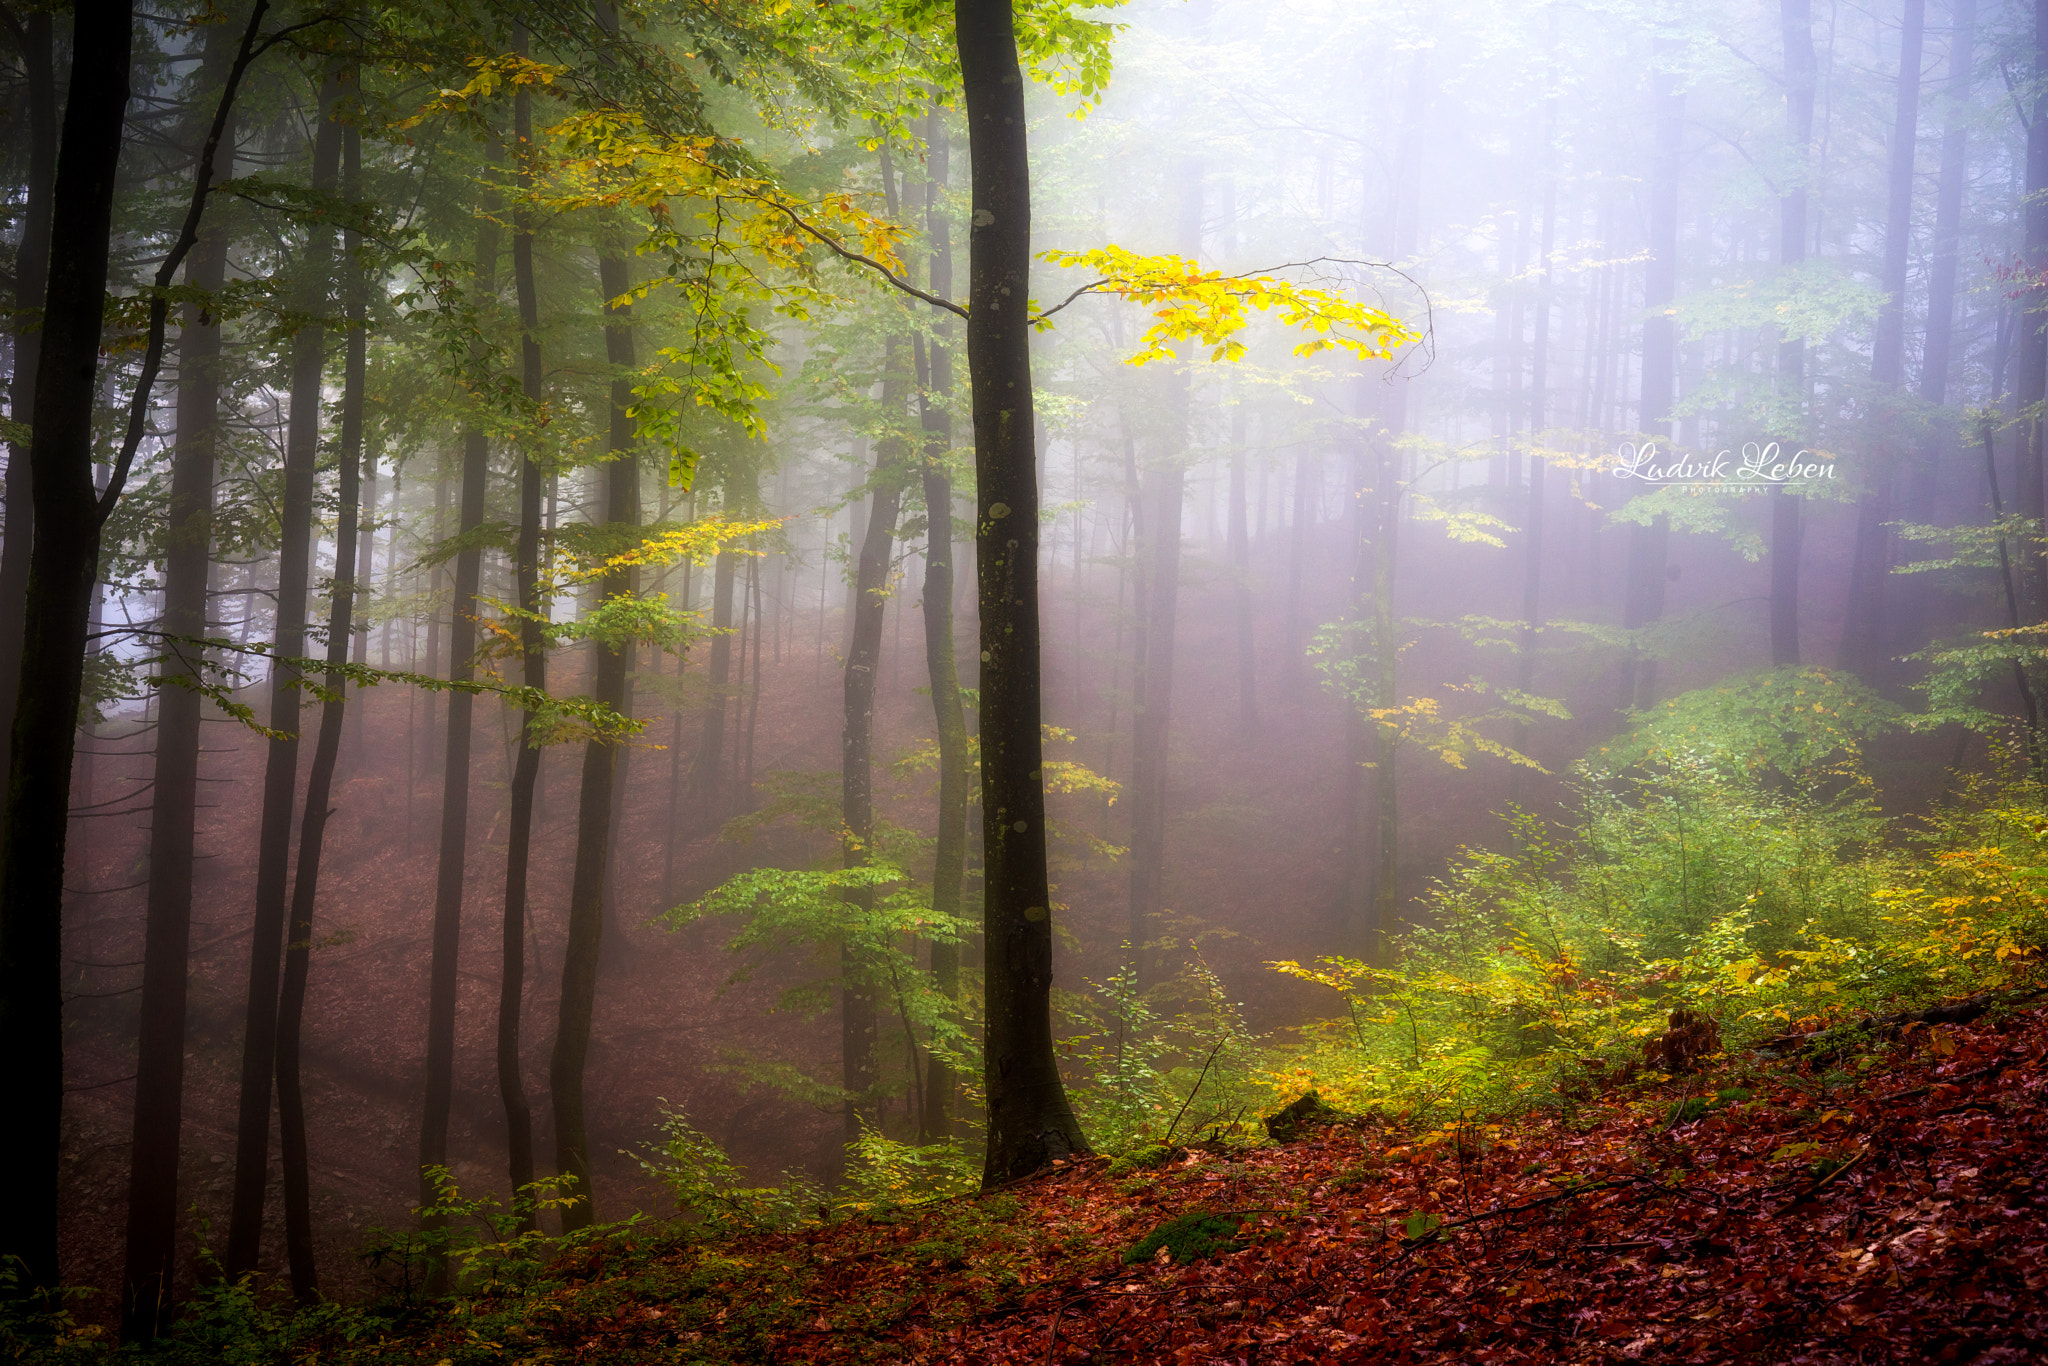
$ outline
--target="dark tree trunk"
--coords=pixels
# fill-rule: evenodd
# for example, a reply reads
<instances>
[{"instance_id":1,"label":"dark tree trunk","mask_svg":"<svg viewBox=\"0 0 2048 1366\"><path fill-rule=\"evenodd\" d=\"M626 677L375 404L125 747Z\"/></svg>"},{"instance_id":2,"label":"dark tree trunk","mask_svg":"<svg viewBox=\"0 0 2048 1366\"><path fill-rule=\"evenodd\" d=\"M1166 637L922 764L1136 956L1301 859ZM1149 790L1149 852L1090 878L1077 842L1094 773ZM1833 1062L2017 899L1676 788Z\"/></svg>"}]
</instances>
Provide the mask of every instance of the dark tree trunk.
<instances>
[{"instance_id":1,"label":"dark tree trunk","mask_svg":"<svg viewBox=\"0 0 2048 1366\"><path fill-rule=\"evenodd\" d=\"M537 1213L526 1190L537 1178L530 1100L525 1089L522 1053L523 1000L526 972L528 873L542 755L531 714L522 714L520 739L511 764L506 888L501 923L501 958L494 1058L496 1078L507 1127L507 1166L519 1227L526 1232L538 1229ZM516 303L520 321L521 390L529 405L536 407L544 401L544 361L538 339L538 298L533 255L533 211L524 194L532 182L530 94L523 88L514 100L516 173L523 193L513 208L512 258ZM538 582L542 475L535 451L520 452L520 519L514 567L515 586L522 612L539 613ZM528 687L545 688L546 664L541 628L529 618L520 625L522 681ZM527 30L516 31L521 54L526 50Z\"/></svg>"},{"instance_id":2,"label":"dark tree trunk","mask_svg":"<svg viewBox=\"0 0 2048 1366\"><path fill-rule=\"evenodd\" d=\"M422 1116L417 1159L421 1206L438 1203L429 1169L448 1165L447 1139L452 1100L461 923L466 884L475 696L458 688L448 692L442 771L442 795L434 904L430 932L429 987ZM457 532L462 544L456 555L448 635L448 678L457 684L473 680L483 551L473 538L483 522L487 504L489 437L474 423L463 430ZM475 288L483 299L496 295L500 235L488 209L478 214ZM435 533L442 533L448 481L437 478ZM430 1273L430 1293L446 1292L450 1268L437 1264ZM437 631L430 622L428 671L438 666ZM489 137L486 161L497 160L497 138ZM422 1222L430 1230L444 1226L440 1216L427 1216ZM521 1131L508 1123L509 1140L517 1146ZM481 362L481 347L472 347L472 363Z\"/></svg>"},{"instance_id":3,"label":"dark tree trunk","mask_svg":"<svg viewBox=\"0 0 2048 1366\"><path fill-rule=\"evenodd\" d=\"M969 129L972 170L969 311L966 341L973 401L977 478L976 527L982 669L980 694L985 900L987 1148L983 1186L994 1187L1089 1149L1061 1084L1051 1029L1052 934L1041 767L1038 517L1029 339L1030 204L1026 112L1010 0L956 0L955 19Z\"/></svg>"},{"instance_id":4,"label":"dark tree trunk","mask_svg":"<svg viewBox=\"0 0 2048 1366\"><path fill-rule=\"evenodd\" d=\"M587 1227L596 1217L584 1098L584 1082L603 937L605 878L615 816L616 772L623 751L616 741L593 739L585 747L557 1034L550 1065L557 1172L574 1180L578 1202L563 1211L564 1229ZM630 308L611 305L631 288L627 260L614 240L599 245L600 283L605 296L605 350L613 375L610 391L609 462L605 468L605 520L614 529L637 527L640 520L639 470L630 408L635 350ZM593 641L594 700L624 713L633 651L629 642L615 651ZM606 600L635 592L635 576L626 568L605 574L600 591Z\"/></svg>"},{"instance_id":5,"label":"dark tree trunk","mask_svg":"<svg viewBox=\"0 0 2048 1366\"><path fill-rule=\"evenodd\" d=\"M128 0L80 0L76 7L74 65L53 187L50 244L30 452L36 529L26 591L19 699L14 713L0 888L0 1032L11 1052L11 1114L0 1130L0 1159L20 1180L0 1209L0 1257L18 1258L29 1281L47 1288L58 1282L57 1183L63 1088L61 914L73 747L89 613L104 512L92 479L93 419L116 174L128 97L132 7Z\"/></svg>"},{"instance_id":6,"label":"dark tree trunk","mask_svg":"<svg viewBox=\"0 0 2048 1366\"><path fill-rule=\"evenodd\" d=\"M56 91L53 16L45 10L21 16L21 56L26 87L28 150L20 242L16 250L14 315L11 321L14 364L10 387L11 420L32 428L37 375L39 314L47 288L53 184L56 168L59 112ZM13 715L18 694L27 586L34 528L31 456L27 444L10 440L4 491L4 541L0 541L0 774L8 770L12 738L4 723Z\"/></svg>"},{"instance_id":7,"label":"dark tree trunk","mask_svg":"<svg viewBox=\"0 0 2048 1366\"><path fill-rule=\"evenodd\" d=\"M331 695L323 704L301 828L279 1012L277 1074L287 1257L293 1293L301 1304L315 1303L319 1296L313 1248L309 1153L300 1070L302 1029L325 828L345 717L343 664L347 662L352 645L366 360L367 283L354 255L360 239L351 232L345 237L345 303L347 322L339 445L338 503L332 595L327 627L325 687ZM360 196L360 135L350 124L343 139L343 195L352 202Z\"/></svg>"},{"instance_id":8,"label":"dark tree trunk","mask_svg":"<svg viewBox=\"0 0 2048 1366\"><path fill-rule=\"evenodd\" d=\"M257 1268L268 1174L272 1084L275 1075L281 963L287 917L293 817L295 809L302 701L296 667L284 661L303 656L308 601L315 473L319 441L326 330L314 321L301 326L291 340L290 401L280 519L279 570L268 726L280 736L268 741L261 811L255 905L241 1069L234 1180L225 1269L232 1279ZM324 315L333 264L333 230L317 220L309 227L294 300L305 317ZM337 186L342 128L330 115L340 87L331 77L322 83L310 181L316 193L332 194Z\"/></svg>"},{"instance_id":9,"label":"dark tree trunk","mask_svg":"<svg viewBox=\"0 0 2048 1366\"><path fill-rule=\"evenodd\" d=\"M158 724L151 807L143 980L139 1017L121 1325L123 1341L146 1343L168 1327L173 1307L189 950L202 698L193 688L167 683L158 688ZM190 302L182 312L175 443L167 507L162 621L163 677L203 677L203 649L189 642L205 637L221 370L221 336L218 323L201 303ZM185 284L209 297L225 283L228 237L211 222L188 259ZM209 92L219 86L233 52L233 32L217 27L208 37L198 88ZM214 177L232 176L234 135L230 126L215 153Z\"/></svg>"},{"instance_id":10,"label":"dark tree trunk","mask_svg":"<svg viewBox=\"0 0 2048 1366\"><path fill-rule=\"evenodd\" d=\"M925 436L923 491L928 516L922 596L927 670L939 752L939 785L935 831L932 906L936 916L960 915L967 846L969 748L955 651L953 489L945 458L952 448L953 428L948 403L954 387L952 321L943 317L933 327L928 354L919 338L924 373L919 374L921 423ZM944 112L935 110L929 119L925 210L931 247L928 288L938 297L951 299L954 285L950 221L942 207L950 175L950 146ZM930 1145L952 1136L952 1102L959 1085L945 1056L935 1048L928 1055L919 1141ZM949 1001L959 1000L961 945L933 942L929 963L936 990Z\"/></svg>"},{"instance_id":11,"label":"dark tree trunk","mask_svg":"<svg viewBox=\"0 0 2048 1366\"><path fill-rule=\"evenodd\" d=\"M1659 441L1668 440L1675 386L1676 320L1665 311L1676 297L1679 181L1684 129L1684 97L1671 71L1655 71L1656 156L1649 188L1650 257L1645 270L1645 315L1641 369L1641 429ZM1623 626L1637 631L1662 618L1669 519L1660 516L1647 523L1631 523ZM1656 661L1643 661L1633 646L1624 667L1620 703L1623 709L1648 705L1655 695Z\"/></svg>"}]
</instances>

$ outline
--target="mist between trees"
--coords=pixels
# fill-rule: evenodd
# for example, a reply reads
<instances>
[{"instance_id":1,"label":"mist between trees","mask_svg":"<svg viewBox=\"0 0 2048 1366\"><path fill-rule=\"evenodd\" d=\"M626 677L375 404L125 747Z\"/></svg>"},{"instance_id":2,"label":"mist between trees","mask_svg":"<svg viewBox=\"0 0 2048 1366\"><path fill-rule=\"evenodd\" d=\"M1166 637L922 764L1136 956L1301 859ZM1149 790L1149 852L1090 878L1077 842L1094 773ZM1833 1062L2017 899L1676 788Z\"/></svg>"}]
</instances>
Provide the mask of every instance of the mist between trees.
<instances>
[{"instance_id":1,"label":"mist between trees","mask_svg":"<svg viewBox=\"0 0 2048 1366\"><path fill-rule=\"evenodd\" d=\"M1674 1006L1712 1011L1729 1038L2032 973L2041 905L1985 889L2033 869L2047 581L2041 412L2048 376L2048 4L1891 0L1863 10L1781 3L1012 3L703 7L662 2L77 4L4 4L10 404L0 575L0 710L11 716L0 894L0 1032L10 1052L0 1243L22 1287L91 1284L130 1341L170 1332L184 1302L240 1280L309 1302L459 1291L478 1267L469 1221L495 1209L502 1246L553 1247L632 1214L785 1221L1016 1179L1092 1153L1259 1138L1261 1116L1304 1093L1408 1111L1569 1103L1571 1067L1637 1051Z\"/></svg>"}]
</instances>

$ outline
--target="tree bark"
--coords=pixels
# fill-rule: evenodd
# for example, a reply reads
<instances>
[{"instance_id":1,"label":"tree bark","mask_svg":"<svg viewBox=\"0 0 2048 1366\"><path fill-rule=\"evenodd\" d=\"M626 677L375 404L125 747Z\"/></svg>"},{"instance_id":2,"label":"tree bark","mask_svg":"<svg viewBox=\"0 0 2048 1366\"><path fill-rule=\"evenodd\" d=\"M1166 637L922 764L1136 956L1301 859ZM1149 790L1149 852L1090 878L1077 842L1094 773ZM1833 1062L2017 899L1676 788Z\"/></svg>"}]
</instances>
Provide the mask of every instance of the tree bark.
<instances>
[{"instance_id":1,"label":"tree bark","mask_svg":"<svg viewBox=\"0 0 2048 1366\"><path fill-rule=\"evenodd\" d=\"M143 981L138 1023L136 1090L132 1124L121 1333L126 1342L148 1342L169 1326L173 1306L189 949L202 698L196 690L167 682L158 687L158 724L151 807ZM209 575L222 345L218 322L201 302L186 303L181 319L179 378L170 494L164 514L166 529L162 627L163 678L203 676L203 650L189 642L207 635ZM224 284L229 239L211 220L188 258L184 283L210 298ZM212 92L222 80L233 51L233 32L219 26L209 33L197 89ZM232 176L234 135L230 124L215 153L214 177ZM203 149L204 128L193 140Z\"/></svg>"},{"instance_id":2,"label":"tree bark","mask_svg":"<svg viewBox=\"0 0 2048 1366\"><path fill-rule=\"evenodd\" d=\"M0 1033L12 1051L12 1114L0 1130L0 1162L21 1177L9 1199L0 1203L0 1257L18 1258L30 1283L51 1288L58 1282L57 1181L63 1086L61 914L73 748L90 606L104 512L92 479L93 419L117 166L128 97L132 10L130 0L78 0L72 76L52 191L50 245L30 450L36 530L26 590L19 700L14 714L0 881Z\"/></svg>"},{"instance_id":3,"label":"tree bark","mask_svg":"<svg viewBox=\"0 0 2048 1366\"><path fill-rule=\"evenodd\" d=\"M268 1174L272 1084L275 1075L281 962L286 928L293 817L295 811L302 702L297 669L284 661L303 656L309 586L315 475L319 440L326 328L309 321L291 338L290 399L280 517L279 575L271 675L272 697L268 726L280 735L267 743L237 1129L235 1169L225 1268L231 1279L257 1268ZM309 226L294 300L305 317L324 314L333 266L333 229L318 220ZM342 129L331 116L340 88L331 76L321 83L310 185L316 193L332 194L337 186Z\"/></svg>"},{"instance_id":4,"label":"tree bark","mask_svg":"<svg viewBox=\"0 0 2048 1366\"><path fill-rule=\"evenodd\" d=\"M557 1172L575 1179L578 1202L563 1210L564 1229L585 1227L596 1218L583 1087L603 937L605 877L612 842L616 769L622 753L618 741L592 738L585 748L557 1034L550 1066ZM631 288L627 260L616 241L607 238L599 247L600 282L604 295L606 355L613 374L610 388L609 461L605 468L605 520L612 529L637 527L640 519L639 469L631 408L635 350L630 307L612 305ZM613 648L593 640L594 700L624 713L633 652L630 641ZM634 593L637 584L631 570L617 569L600 580L605 600Z\"/></svg>"},{"instance_id":5,"label":"tree bark","mask_svg":"<svg viewBox=\"0 0 2048 1366\"><path fill-rule=\"evenodd\" d=\"M496 1079L507 1126L507 1167L519 1229L531 1232L539 1227L537 1212L526 1190L537 1178L531 1108L523 1073L523 1001L526 965L529 862L542 755L532 713L522 713L520 738L510 769L506 886L501 924L501 958L494 1058ZM523 87L514 100L515 172L522 192L512 211L511 256L520 329L521 391L535 421L544 398L544 359L538 339L538 297L534 261L533 209L526 201L533 175L530 93ZM535 451L520 451L519 518L514 575L521 612L535 615L543 610L538 596L542 486L543 474ZM546 662L542 626L528 615L519 623L522 682L528 687L545 688ZM520 53L527 51L528 33L523 24L515 33Z\"/></svg>"},{"instance_id":6,"label":"tree bark","mask_svg":"<svg viewBox=\"0 0 2048 1366\"><path fill-rule=\"evenodd\" d=\"M45 10L21 15L21 51L27 98L28 154L23 197L21 239L15 255L15 306L12 320L14 365L10 383L11 420L32 429L37 374L39 313L47 290L53 184L56 167L59 113L56 91L53 16ZM18 695L28 577L34 524L31 456L26 442L9 441L5 493L4 541L0 541L0 722L13 716ZM0 774L7 771L11 753L11 734L0 724Z\"/></svg>"},{"instance_id":7,"label":"tree bark","mask_svg":"<svg viewBox=\"0 0 2048 1366\"><path fill-rule=\"evenodd\" d=\"M301 829L279 1013L277 1075L288 1267L294 1296L304 1306L319 1300L310 1203L310 1164L300 1072L302 1023L310 968L313 926L326 822L346 712L342 671L352 647L366 359L367 283L354 254L360 239L352 232L345 236L345 306L348 323L339 439L338 508L332 593L327 627L325 688L331 696L323 703ZM352 123L343 135L342 194L353 202L360 194L360 134Z\"/></svg>"},{"instance_id":8,"label":"tree bark","mask_svg":"<svg viewBox=\"0 0 2048 1366\"><path fill-rule=\"evenodd\" d=\"M977 479L976 531L982 665L980 719L985 877L987 1148L982 1184L991 1188L1089 1150L1059 1077L1051 1027L1052 937L1041 768L1038 513L1029 339L1030 197L1025 101L1010 0L956 0L955 29L964 85L972 166L969 309L966 343L973 402Z\"/></svg>"}]
</instances>

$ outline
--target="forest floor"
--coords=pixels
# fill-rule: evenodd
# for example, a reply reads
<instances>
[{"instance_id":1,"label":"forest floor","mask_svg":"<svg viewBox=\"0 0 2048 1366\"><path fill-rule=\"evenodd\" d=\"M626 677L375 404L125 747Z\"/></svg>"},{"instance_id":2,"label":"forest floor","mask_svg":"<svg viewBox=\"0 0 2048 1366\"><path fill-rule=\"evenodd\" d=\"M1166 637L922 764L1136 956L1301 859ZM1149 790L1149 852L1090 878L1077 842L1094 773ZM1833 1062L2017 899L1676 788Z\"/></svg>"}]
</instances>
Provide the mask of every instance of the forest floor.
<instances>
[{"instance_id":1,"label":"forest floor","mask_svg":"<svg viewBox=\"0 0 2048 1366\"><path fill-rule=\"evenodd\" d=\"M1788 1061L1747 1053L1719 1059L1706 1074L1626 1081L1511 1121L1418 1130L1390 1117L1338 1117L1283 1143L1176 1147L1148 1169L1083 1159L992 1194L867 1213L795 1231L739 1237L644 1222L554 1263L525 1295L481 1299L359 1340L337 1358L450 1364L722 1362L1294 1363L1340 1361L2025 1361L2048 1346L2048 1015L2037 1008L1961 1023L1838 1031Z\"/></svg>"}]
</instances>

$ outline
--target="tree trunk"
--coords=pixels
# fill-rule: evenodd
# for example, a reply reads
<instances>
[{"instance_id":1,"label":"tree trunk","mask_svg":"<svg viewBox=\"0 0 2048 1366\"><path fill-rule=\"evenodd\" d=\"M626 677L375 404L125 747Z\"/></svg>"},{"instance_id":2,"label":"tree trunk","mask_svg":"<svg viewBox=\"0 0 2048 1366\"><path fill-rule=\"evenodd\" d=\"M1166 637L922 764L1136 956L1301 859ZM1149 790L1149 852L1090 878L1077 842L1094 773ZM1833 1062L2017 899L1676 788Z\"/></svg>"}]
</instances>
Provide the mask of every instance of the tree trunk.
<instances>
[{"instance_id":1,"label":"tree trunk","mask_svg":"<svg viewBox=\"0 0 2048 1366\"><path fill-rule=\"evenodd\" d=\"M32 429L37 374L39 313L47 290L53 181L56 167L59 112L56 91L53 15L36 10L20 17L28 131L27 177L23 192L21 239L15 257L15 307L12 322L14 364L10 387L11 420ZM34 528L31 456L27 444L10 440L4 492L4 542L0 542L0 773L7 772L12 740L3 723L14 714L18 693L27 587Z\"/></svg>"},{"instance_id":2,"label":"tree trunk","mask_svg":"<svg viewBox=\"0 0 2048 1366\"><path fill-rule=\"evenodd\" d=\"M1191 401L1191 378L1185 366L1193 348L1186 348L1181 372L1162 379L1167 388L1161 452L1142 479L1148 509L1140 527L1139 553L1147 559L1137 604L1142 652L1134 673L1129 900L1127 933L1132 963L1141 980L1151 974L1153 926L1164 896L1166 802L1180 561ZM1189 158L1180 164L1179 253L1193 260L1201 248L1203 170L1200 162Z\"/></svg>"},{"instance_id":3,"label":"tree trunk","mask_svg":"<svg viewBox=\"0 0 2048 1366\"><path fill-rule=\"evenodd\" d=\"M698 824L707 829L723 819L729 785L723 779L723 756L727 693L731 681L734 590L740 554L723 548L715 559L712 599L712 636L706 671L708 697L698 747L691 767L690 788L698 806ZM720 511L728 513L736 510L730 477Z\"/></svg>"},{"instance_id":4,"label":"tree trunk","mask_svg":"<svg viewBox=\"0 0 2048 1366\"><path fill-rule=\"evenodd\" d=\"M0 1206L0 1257L19 1258L28 1281L47 1288L57 1284L57 1182L63 1089L61 914L73 748L90 606L104 512L93 481L93 419L116 174L127 102L132 16L130 0L78 0L72 76L52 194L50 246L31 441L35 536L26 591L19 700L14 714L0 881L0 1031L12 1053L11 1115L0 1129L0 1160L19 1177L15 1191Z\"/></svg>"},{"instance_id":5,"label":"tree trunk","mask_svg":"<svg viewBox=\"0 0 2048 1366\"><path fill-rule=\"evenodd\" d=\"M1641 369L1641 430L1656 439L1667 440L1675 386L1676 320L1666 311L1676 298L1679 181L1684 128L1684 98L1671 71L1655 71L1656 157L1650 184L1650 257L1645 270L1645 315ZM1659 516L1649 523L1631 523L1623 626L1636 631L1662 618L1669 519ZM1642 660L1633 645L1624 666L1620 705L1624 709L1646 706L1655 696L1656 663Z\"/></svg>"},{"instance_id":6,"label":"tree trunk","mask_svg":"<svg viewBox=\"0 0 2048 1366\"><path fill-rule=\"evenodd\" d=\"M1228 535L1233 581L1233 606L1237 654L1239 730L1245 737L1255 733L1258 726L1256 691L1257 663L1255 643L1253 591L1247 489L1247 417L1241 398L1232 415L1232 450L1229 469Z\"/></svg>"},{"instance_id":7,"label":"tree trunk","mask_svg":"<svg viewBox=\"0 0 2048 1366\"><path fill-rule=\"evenodd\" d=\"M309 586L314 494L326 333L318 323L308 322L291 339L290 400L280 518L279 575L271 675L272 697L268 726L280 736L268 742L262 799L255 905L241 1070L234 1180L225 1269L231 1279L257 1268L268 1173L272 1085L276 1063L281 958L285 936L302 699L296 668L284 661L303 656ZM333 230L317 220L309 228L294 301L305 317L323 315L333 266ZM342 128L331 116L340 85L331 76L321 83L311 182L314 192L332 195L337 185Z\"/></svg>"},{"instance_id":8,"label":"tree trunk","mask_svg":"<svg viewBox=\"0 0 2048 1366\"><path fill-rule=\"evenodd\" d=\"M466 879L475 695L457 688L447 694L435 892L430 933L429 974L421 1123L416 1162L420 1205L433 1206L439 1198L428 1170L448 1165L447 1136L452 1103L461 924ZM473 423L463 429L457 531L463 545L455 557L453 592L448 611L448 679L460 684L473 679L483 551L472 539L483 521L487 500L489 440L485 431ZM499 231L488 210L479 212L476 243L476 290L484 298L495 296ZM427 671L439 668L439 612L430 619ZM435 535L443 534L447 479L437 477ZM429 1272L429 1293L446 1293L450 1268L438 1264ZM444 1226L439 1216L422 1219L429 1231ZM493 137L485 158L495 162L497 150Z\"/></svg>"},{"instance_id":9,"label":"tree trunk","mask_svg":"<svg viewBox=\"0 0 2048 1366\"><path fill-rule=\"evenodd\" d=\"M902 438L890 433L876 442L872 500L858 557L855 602L843 682L842 773L843 861L848 869L868 864L873 836L872 777L873 712L896 524L898 519L907 452ZM841 946L841 1036L844 1139L852 1143L865 1127L879 1127L878 1010L868 964L851 942ZM909 390L901 341L888 339L881 399L885 422L901 412ZM851 919L862 919L873 910L873 888L859 887L844 890ZM883 176L894 178L885 159Z\"/></svg>"},{"instance_id":10,"label":"tree trunk","mask_svg":"<svg viewBox=\"0 0 2048 1366\"><path fill-rule=\"evenodd\" d=\"M304 1306L318 1301L310 1196L310 1168L300 1071L301 1037L324 836L345 714L343 666L352 646L366 355L367 282L356 260L357 233L345 236L345 303L348 320L339 440L338 507L332 592L328 622L325 687L332 696L323 703L301 829L279 1013L277 1075L288 1266L294 1297ZM343 139L343 196L353 202L360 193L360 135L350 124Z\"/></svg>"},{"instance_id":11,"label":"tree trunk","mask_svg":"<svg viewBox=\"0 0 2048 1366\"><path fill-rule=\"evenodd\" d=\"M169 1326L173 1306L187 997L202 697L192 688L167 683L157 689L158 721L151 807L143 978L138 1024L135 1100L132 1124L121 1333L126 1342L148 1342ZM209 633L208 590L221 368L221 336L218 322L201 303L191 301L182 311L175 442L168 504L162 615L163 677L203 677L204 650L191 643ZM210 224L188 259L184 284L210 298L225 282L228 236ZM209 91L220 83L232 51L232 33L221 25L208 34L198 87ZM234 136L230 126L216 150L214 176L222 180L232 176Z\"/></svg>"},{"instance_id":12,"label":"tree trunk","mask_svg":"<svg viewBox=\"0 0 2048 1366\"><path fill-rule=\"evenodd\" d=\"M922 592L927 671L938 744L939 781L934 848L932 905L935 917L960 915L967 845L969 748L955 652L953 490L946 461L954 438L949 403L953 388L953 325L944 315L933 325L928 353L919 337L921 422L925 435L923 490L928 517ZM950 146L945 113L935 109L929 117L925 208L931 249L928 285L933 294L950 300L954 286L950 220L942 208L950 174ZM940 1143L952 1135L952 1102L959 1085L945 1056L934 1048L927 1057L920 1142ZM959 999L961 951L958 942L931 944L930 966L936 990L950 1002Z\"/></svg>"},{"instance_id":13,"label":"tree trunk","mask_svg":"<svg viewBox=\"0 0 2048 1366\"><path fill-rule=\"evenodd\" d=\"M534 714L523 712L508 792L508 843L501 934L501 960L494 1054L496 1078L507 1125L507 1167L518 1225L524 1232L538 1229L537 1213L524 1189L537 1179L530 1101L525 1090L522 1053L523 998L526 969L528 886L532 831L536 818L542 751ZM530 406L544 400L544 362L538 339L538 299L533 256L533 211L524 192L531 184L530 97L523 89L514 101L516 173L522 193L513 207L511 253L520 328L521 389ZM521 683L533 688L546 687L546 663L543 630L534 617L546 610L538 596L544 476L536 449L519 449L518 519L513 574L520 612ZM522 25L515 35L524 53L528 33Z\"/></svg>"},{"instance_id":14,"label":"tree trunk","mask_svg":"<svg viewBox=\"0 0 2048 1366\"><path fill-rule=\"evenodd\" d=\"M1953 333L1962 215L1969 170L1968 149L1969 103L1972 89L1976 0L1954 0L1947 60L1948 70L1944 106L1944 130L1936 198L1936 213L1928 271L1928 309L1919 392L1922 402L1937 406L1946 402Z\"/></svg>"},{"instance_id":15,"label":"tree trunk","mask_svg":"<svg viewBox=\"0 0 2048 1366\"><path fill-rule=\"evenodd\" d=\"M1905 295L1907 291L1925 0L1904 0L1894 122L1889 153L1887 224L1881 286L1886 293L1875 324L1872 370L1880 432L1893 428L1888 418L1897 410L1888 398L1904 383ZM1855 546L1839 656L1841 666L1870 679L1884 664L1883 632L1888 556L1889 487L1902 452L1881 435L1871 444L1874 456L1859 503Z\"/></svg>"},{"instance_id":16,"label":"tree trunk","mask_svg":"<svg viewBox=\"0 0 2048 1366\"><path fill-rule=\"evenodd\" d=\"M1037 494L1029 339L1030 200L1025 101L1010 0L956 0L955 21L969 127L972 170L968 354L977 466L977 575L979 588L986 1004L985 1089L988 1111L984 1187L994 1187L1089 1150L1060 1080L1051 1027L1052 934L1041 765Z\"/></svg>"},{"instance_id":17,"label":"tree trunk","mask_svg":"<svg viewBox=\"0 0 2048 1366\"><path fill-rule=\"evenodd\" d=\"M612 840L616 768L623 752L617 740L591 739L585 748L557 1033L550 1066L557 1172L575 1180L576 1203L563 1209L564 1229L587 1227L596 1217L583 1089L603 935L605 875ZM613 529L636 527L640 520L639 472L631 407L635 351L630 308L612 304L631 289L627 260L616 241L608 239L599 247L600 284L604 293L606 359L612 371L608 449L612 457L605 467L605 520ZM630 641L613 650L593 641L594 700L624 714L633 652ZM637 585L631 569L616 569L600 580L604 599L633 594Z\"/></svg>"}]
</instances>

